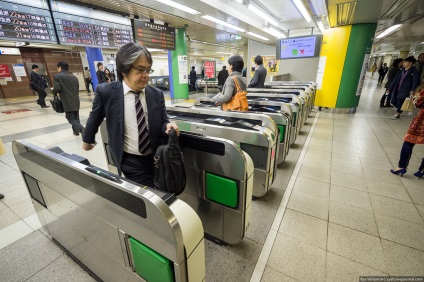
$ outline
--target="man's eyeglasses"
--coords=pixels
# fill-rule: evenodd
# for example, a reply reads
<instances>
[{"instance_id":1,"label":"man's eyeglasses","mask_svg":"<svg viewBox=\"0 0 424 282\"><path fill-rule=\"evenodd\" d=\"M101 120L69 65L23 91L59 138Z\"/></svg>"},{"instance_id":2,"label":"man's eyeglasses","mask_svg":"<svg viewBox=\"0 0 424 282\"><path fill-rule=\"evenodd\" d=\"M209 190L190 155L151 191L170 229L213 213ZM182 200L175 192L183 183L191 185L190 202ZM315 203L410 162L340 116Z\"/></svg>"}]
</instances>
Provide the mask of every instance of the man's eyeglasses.
<instances>
[{"instance_id":1,"label":"man's eyeglasses","mask_svg":"<svg viewBox=\"0 0 424 282\"><path fill-rule=\"evenodd\" d=\"M132 66L130 67L138 71L138 74L151 74L155 71L152 69L139 68L137 67Z\"/></svg>"}]
</instances>

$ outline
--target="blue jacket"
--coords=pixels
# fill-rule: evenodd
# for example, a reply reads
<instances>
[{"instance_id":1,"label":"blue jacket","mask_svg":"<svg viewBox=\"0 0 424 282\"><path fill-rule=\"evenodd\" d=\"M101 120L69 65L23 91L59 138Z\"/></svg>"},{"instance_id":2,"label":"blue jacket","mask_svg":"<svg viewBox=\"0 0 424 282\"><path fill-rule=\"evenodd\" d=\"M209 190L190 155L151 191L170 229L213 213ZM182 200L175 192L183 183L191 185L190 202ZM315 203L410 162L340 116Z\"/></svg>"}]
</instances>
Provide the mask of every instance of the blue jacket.
<instances>
[{"instance_id":1,"label":"blue jacket","mask_svg":"<svg viewBox=\"0 0 424 282\"><path fill-rule=\"evenodd\" d=\"M415 92L415 89L418 87L419 83L419 73L417 69L413 66L408 70L408 72L399 90L398 89L398 88L402 74L404 70L404 68L403 68L397 73L395 78L391 84L390 85L389 91L390 93L394 93L396 98L400 99L404 99L410 96L411 91Z\"/></svg>"}]
</instances>

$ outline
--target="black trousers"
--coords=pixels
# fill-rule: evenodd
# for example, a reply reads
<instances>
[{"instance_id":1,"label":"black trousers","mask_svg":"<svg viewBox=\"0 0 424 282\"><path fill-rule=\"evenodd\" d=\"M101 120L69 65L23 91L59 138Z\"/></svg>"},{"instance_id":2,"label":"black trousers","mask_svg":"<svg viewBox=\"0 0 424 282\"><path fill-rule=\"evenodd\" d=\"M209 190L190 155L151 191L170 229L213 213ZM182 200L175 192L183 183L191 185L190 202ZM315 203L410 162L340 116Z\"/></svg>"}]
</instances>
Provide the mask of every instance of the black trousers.
<instances>
[{"instance_id":1,"label":"black trousers","mask_svg":"<svg viewBox=\"0 0 424 282\"><path fill-rule=\"evenodd\" d=\"M121 169L125 177L137 183L150 187L154 187L154 166L153 153L147 156L135 155L124 152L123 157L121 164Z\"/></svg>"},{"instance_id":2,"label":"black trousers","mask_svg":"<svg viewBox=\"0 0 424 282\"><path fill-rule=\"evenodd\" d=\"M383 82L384 79L386 74L379 74L378 82Z\"/></svg>"},{"instance_id":3,"label":"black trousers","mask_svg":"<svg viewBox=\"0 0 424 282\"><path fill-rule=\"evenodd\" d=\"M94 87L91 79L87 78L85 78L86 89L88 93L89 91L90 93L89 85L90 87L90 83L93 90L94 93Z\"/></svg>"},{"instance_id":4,"label":"black trousers","mask_svg":"<svg viewBox=\"0 0 424 282\"><path fill-rule=\"evenodd\" d=\"M74 133L74 135L78 135L83 129L84 127L81 125L79 117L79 111L66 111L65 114L66 118L71 125L72 125L72 129Z\"/></svg>"},{"instance_id":5,"label":"black trousers","mask_svg":"<svg viewBox=\"0 0 424 282\"><path fill-rule=\"evenodd\" d=\"M45 99L47 95L47 94L44 89L37 91L38 95L37 105L38 103L41 107L46 106Z\"/></svg>"},{"instance_id":6,"label":"black trousers","mask_svg":"<svg viewBox=\"0 0 424 282\"><path fill-rule=\"evenodd\" d=\"M401 151L400 155L400 159L398 164L399 168L407 168L412 154L413 148L415 144L413 143L408 142L404 141Z\"/></svg>"},{"instance_id":7,"label":"black trousers","mask_svg":"<svg viewBox=\"0 0 424 282\"><path fill-rule=\"evenodd\" d=\"M386 94L386 92L384 92L383 96L382 96L380 101L380 105L384 105L385 104L388 108L390 105L391 97L391 93Z\"/></svg>"}]
</instances>

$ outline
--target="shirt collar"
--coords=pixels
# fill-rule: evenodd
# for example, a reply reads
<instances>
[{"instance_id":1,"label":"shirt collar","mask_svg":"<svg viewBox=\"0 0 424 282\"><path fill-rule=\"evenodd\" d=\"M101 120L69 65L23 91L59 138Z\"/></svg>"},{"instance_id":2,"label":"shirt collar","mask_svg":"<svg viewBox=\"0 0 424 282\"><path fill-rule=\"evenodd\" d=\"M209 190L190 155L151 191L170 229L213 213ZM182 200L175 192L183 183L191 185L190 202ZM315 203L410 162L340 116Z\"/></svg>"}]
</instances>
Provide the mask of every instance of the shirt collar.
<instances>
[{"instance_id":1,"label":"shirt collar","mask_svg":"<svg viewBox=\"0 0 424 282\"><path fill-rule=\"evenodd\" d=\"M129 93L133 94L133 93L129 91L133 91L126 83L123 79L122 81L124 95L128 94ZM146 92L145 91L145 89L141 90L142 93Z\"/></svg>"}]
</instances>

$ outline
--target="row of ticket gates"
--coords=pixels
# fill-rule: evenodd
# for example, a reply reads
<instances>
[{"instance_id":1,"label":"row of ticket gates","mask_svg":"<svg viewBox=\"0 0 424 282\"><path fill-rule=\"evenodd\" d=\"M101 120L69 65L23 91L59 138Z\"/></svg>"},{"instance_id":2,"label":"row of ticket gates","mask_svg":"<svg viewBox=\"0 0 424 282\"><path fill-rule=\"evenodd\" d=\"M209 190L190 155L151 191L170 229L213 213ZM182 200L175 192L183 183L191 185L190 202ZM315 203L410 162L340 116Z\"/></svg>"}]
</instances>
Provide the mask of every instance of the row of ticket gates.
<instances>
[{"instance_id":1,"label":"row of ticket gates","mask_svg":"<svg viewBox=\"0 0 424 282\"><path fill-rule=\"evenodd\" d=\"M13 141L13 152L32 199L41 223L51 238L98 280L113 281L205 281L205 269L204 238L223 244L237 244L242 240L250 222L251 202L255 197L263 197L269 191L276 174L276 166L284 161L302 126L313 109L316 84L309 82L268 82L264 89L248 89L249 112L223 112L207 98L198 99L192 107L167 106L167 111L170 121L177 124L180 130L180 143L184 157L187 180L185 191L178 196L139 185L117 175L115 166L110 154L105 123L101 125L101 133L109 171L90 165L88 160L80 156L65 153L58 147L44 149L25 141Z\"/></svg>"}]
</instances>

